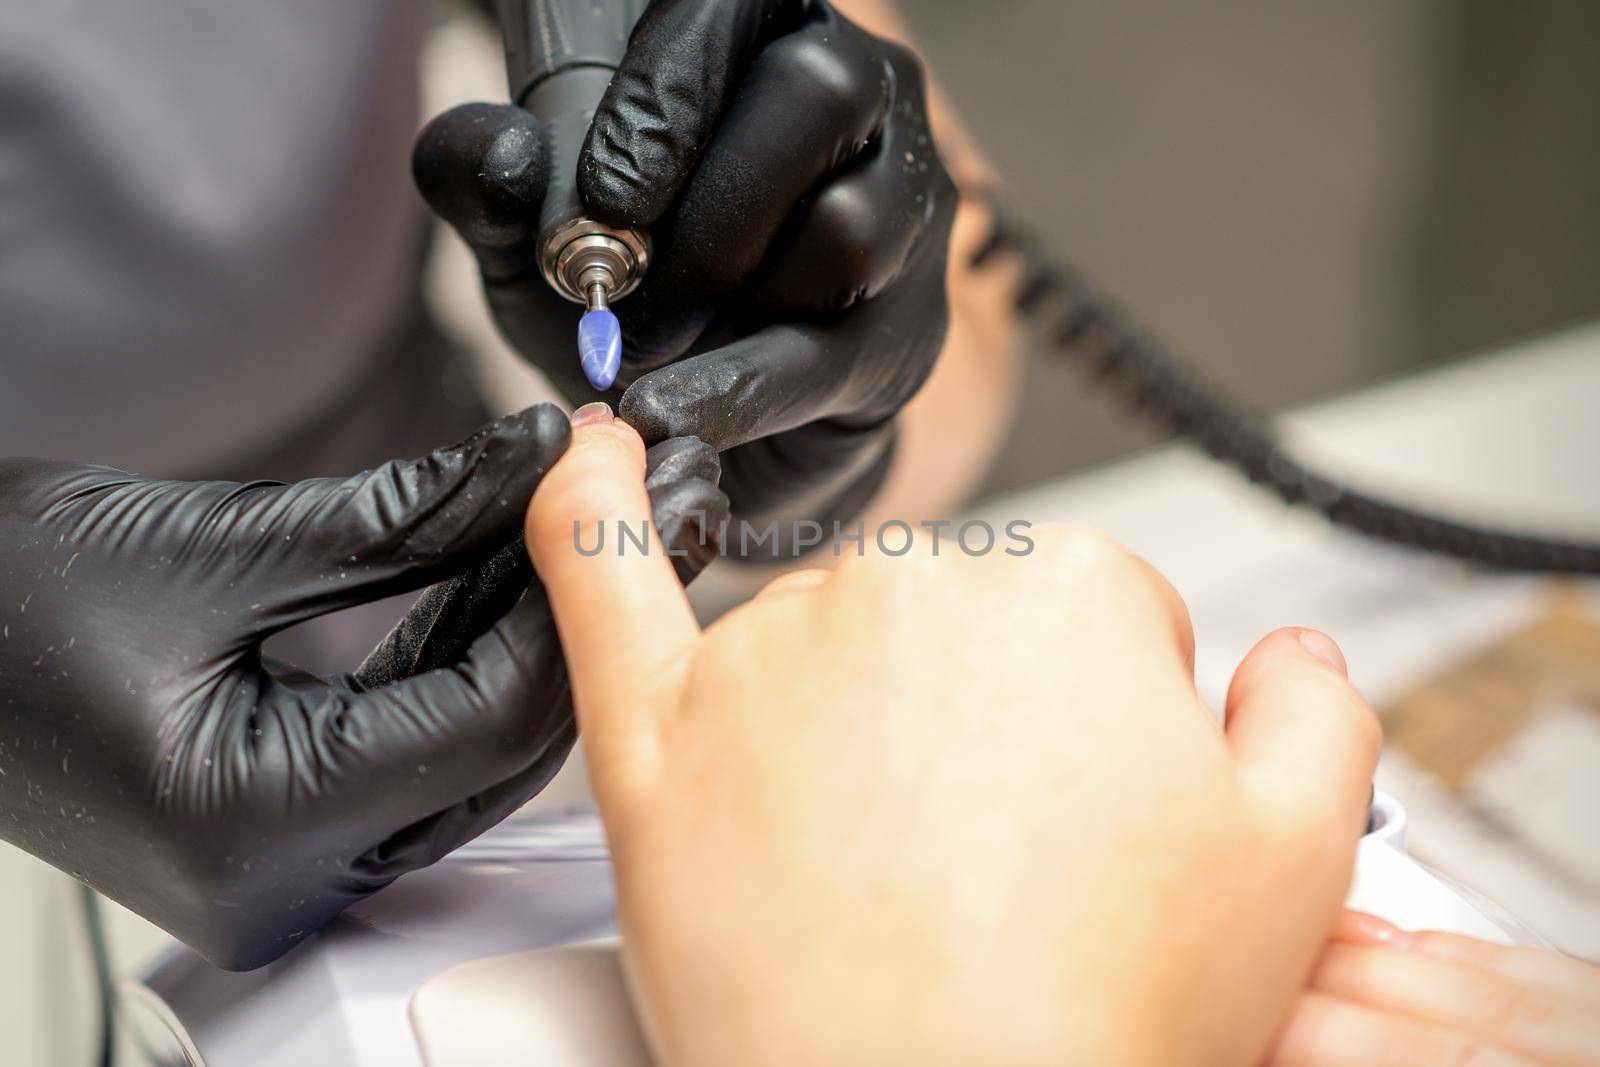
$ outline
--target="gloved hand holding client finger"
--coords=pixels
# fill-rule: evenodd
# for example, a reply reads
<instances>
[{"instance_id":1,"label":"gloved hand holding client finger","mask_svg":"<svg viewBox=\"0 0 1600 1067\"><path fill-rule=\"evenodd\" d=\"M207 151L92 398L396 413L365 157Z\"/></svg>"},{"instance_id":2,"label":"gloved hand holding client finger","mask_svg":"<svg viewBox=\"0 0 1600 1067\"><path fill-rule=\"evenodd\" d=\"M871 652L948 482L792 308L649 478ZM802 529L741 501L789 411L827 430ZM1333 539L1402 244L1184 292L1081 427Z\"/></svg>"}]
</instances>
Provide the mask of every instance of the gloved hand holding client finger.
<instances>
[{"instance_id":1,"label":"gloved hand holding client finger","mask_svg":"<svg viewBox=\"0 0 1600 1067\"><path fill-rule=\"evenodd\" d=\"M41 460L0 460L0 603L7 603L0 672L0 838L34 854L161 926L223 967L245 969L275 960L352 903L474 838L535 796L563 765L576 736L566 673L550 610L521 542L522 516L533 490L568 445L568 417L546 405L498 421L452 448L354 476L288 485L161 481L100 467ZM300 621L432 584L404 620L355 673L324 680L261 658L262 641ZM708 561L702 527L725 513L715 452L696 441L673 440L653 449L649 485L656 523L686 582Z\"/></svg>"}]
</instances>

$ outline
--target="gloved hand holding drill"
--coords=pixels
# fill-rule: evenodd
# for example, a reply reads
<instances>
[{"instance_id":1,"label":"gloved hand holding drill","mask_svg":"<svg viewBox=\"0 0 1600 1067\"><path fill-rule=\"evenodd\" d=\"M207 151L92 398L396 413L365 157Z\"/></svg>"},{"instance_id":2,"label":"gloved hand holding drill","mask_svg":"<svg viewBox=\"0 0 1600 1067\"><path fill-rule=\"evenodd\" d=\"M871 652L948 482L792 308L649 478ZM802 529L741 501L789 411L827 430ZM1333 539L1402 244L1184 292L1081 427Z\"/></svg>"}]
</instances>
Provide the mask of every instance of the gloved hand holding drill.
<instances>
[{"instance_id":1,"label":"gloved hand holding drill","mask_svg":"<svg viewBox=\"0 0 1600 1067\"><path fill-rule=\"evenodd\" d=\"M526 501L569 442L568 418L549 405L501 420L453 448L352 477L286 485L155 481L104 468L42 460L0 460L0 834L158 924L219 965L245 969L277 958L353 902L481 834L540 791L562 765L576 737L565 665L544 591L534 580L519 534ZM431 589L355 675L323 681L261 659L261 641L296 622L448 579ZM695 442L672 441L653 450L650 479L655 521L686 580L706 562L700 525L725 514L714 451Z\"/></svg>"},{"instance_id":2,"label":"gloved hand holding drill","mask_svg":"<svg viewBox=\"0 0 1600 1067\"><path fill-rule=\"evenodd\" d=\"M723 485L740 520L848 521L858 514L882 483L892 459L896 416L931 374L947 330L946 256L958 195L931 141L922 65L908 49L866 33L821 0L654 0L646 9L588 133L577 172L579 190L592 218L612 226L648 230L655 243L653 264L637 292L614 306L625 334L620 413L651 442L693 435L725 451ZM546 138L536 118L517 106L473 103L444 114L423 130L413 159L418 184L434 208L458 230L477 255L494 312L507 338L573 398L595 397L573 357L550 340L571 335L575 310L552 292L539 272L536 226L548 182Z\"/></svg>"}]
</instances>

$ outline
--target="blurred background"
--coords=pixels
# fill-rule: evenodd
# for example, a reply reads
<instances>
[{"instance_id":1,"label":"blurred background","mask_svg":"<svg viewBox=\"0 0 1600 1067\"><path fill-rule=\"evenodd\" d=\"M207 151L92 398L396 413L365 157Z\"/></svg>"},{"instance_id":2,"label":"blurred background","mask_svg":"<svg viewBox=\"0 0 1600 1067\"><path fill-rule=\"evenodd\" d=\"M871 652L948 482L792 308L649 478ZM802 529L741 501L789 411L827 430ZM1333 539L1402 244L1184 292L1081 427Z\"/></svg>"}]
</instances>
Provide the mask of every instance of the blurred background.
<instances>
[{"instance_id":1,"label":"blurred background","mask_svg":"<svg viewBox=\"0 0 1600 1067\"><path fill-rule=\"evenodd\" d=\"M1600 6L1589 0L1212 0L1202 5L1149 0L910 0L904 5L930 63L1008 184L1016 206L1054 238L1057 249L1236 392L1266 409L1282 408L1600 314ZM995 490L1031 483L1149 442L1117 408L1074 374L1035 361L1017 433L990 485Z\"/></svg>"}]
</instances>

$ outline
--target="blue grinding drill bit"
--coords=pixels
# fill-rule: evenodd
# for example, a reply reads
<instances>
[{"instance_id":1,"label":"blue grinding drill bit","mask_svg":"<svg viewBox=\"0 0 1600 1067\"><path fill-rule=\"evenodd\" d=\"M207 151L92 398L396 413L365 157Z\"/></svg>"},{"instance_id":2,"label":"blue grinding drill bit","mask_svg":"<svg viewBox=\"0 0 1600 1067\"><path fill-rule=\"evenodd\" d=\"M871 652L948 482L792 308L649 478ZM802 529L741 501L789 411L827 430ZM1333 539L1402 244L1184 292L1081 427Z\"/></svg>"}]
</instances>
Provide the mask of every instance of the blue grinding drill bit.
<instances>
[{"instance_id":1,"label":"blue grinding drill bit","mask_svg":"<svg viewBox=\"0 0 1600 1067\"><path fill-rule=\"evenodd\" d=\"M604 286L598 283L590 286L588 291L587 310L580 319L578 330L578 349L582 368L591 385L599 392L606 392L613 386L620 370L622 350L622 340L620 324L608 305L608 295Z\"/></svg>"}]
</instances>

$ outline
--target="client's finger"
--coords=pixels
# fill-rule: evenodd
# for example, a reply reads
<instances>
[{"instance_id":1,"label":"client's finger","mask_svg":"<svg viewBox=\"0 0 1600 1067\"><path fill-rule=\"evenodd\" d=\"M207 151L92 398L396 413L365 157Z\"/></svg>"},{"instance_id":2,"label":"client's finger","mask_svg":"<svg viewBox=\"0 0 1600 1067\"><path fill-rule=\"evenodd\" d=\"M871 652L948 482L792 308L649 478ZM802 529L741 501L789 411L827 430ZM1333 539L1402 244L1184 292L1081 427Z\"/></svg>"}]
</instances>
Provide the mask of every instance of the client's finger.
<instances>
[{"instance_id":1,"label":"client's finger","mask_svg":"<svg viewBox=\"0 0 1600 1067\"><path fill-rule=\"evenodd\" d=\"M1246 780L1269 800L1267 809L1286 818L1285 826L1297 837L1317 833L1347 839L1351 847L1362 832L1382 735L1375 715L1346 677L1343 656L1333 641L1317 631L1289 628L1268 635L1246 657L1234 675L1227 699L1226 733Z\"/></svg>"},{"instance_id":2,"label":"client's finger","mask_svg":"<svg viewBox=\"0 0 1600 1067\"><path fill-rule=\"evenodd\" d=\"M1423 1064L1472 1064L1476 1067L1536 1067L1536 1062L1496 1046L1475 1035L1430 1025L1319 993L1303 994L1265 1067L1416 1067Z\"/></svg>"},{"instance_id":3,"label":"client's finger","mask_svg":"<svg viewBox=\"0 0 1600 1067\"><path fill-rule=\"evenodd\" d=\"M534 565L548 592L571 673L576 711L592 752L620 742L652 721L652 712L678 678L689 647L700 633L693 612L651 521L651 503L645 487L645 448L637 433L597 403L574 414L572 447L541 483L527 512L527 542Z\"/></svg>"},{"instance_id":4,"label":"client's finger","mask_svg":"<svg viewBox=\"0 0 1600 1067\"><path fill-rule=\"evenodd\" d=\"M1532 986L1551 990L1567 995L1600 1001L1600 967L1553 950L1499 945L1455 934L1431 931L1414 934L1409 948L1431 957L1493 972Z\"/></svg>"},{"instance_id":5,"label":"client's finger","mask_svg":"<svg viewBox=\"0 0 1600 1067\"><path fill-rule=\"evenodd\" d=\"M1581 1001L1478 967L1440 960L1418 952L1368 946L1329 945L1310 979L1309 987L1317 992L1424 1023L1479 1035L1503 1047L1549 1063L1580 1063L1585 1049L1593 1049L1596 1032Z\"/></svg>"}]
</instances>

